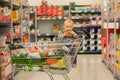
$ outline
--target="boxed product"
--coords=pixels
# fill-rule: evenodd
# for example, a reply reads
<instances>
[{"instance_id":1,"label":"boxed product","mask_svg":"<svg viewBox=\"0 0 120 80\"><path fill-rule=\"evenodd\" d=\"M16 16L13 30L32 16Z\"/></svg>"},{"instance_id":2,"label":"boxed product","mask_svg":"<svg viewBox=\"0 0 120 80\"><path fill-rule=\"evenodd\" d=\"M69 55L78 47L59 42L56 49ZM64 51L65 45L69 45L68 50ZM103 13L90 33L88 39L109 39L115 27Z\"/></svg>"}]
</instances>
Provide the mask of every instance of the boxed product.
<instances>
[{"instance_id":1,"label":"boxed product","mask_svg":"<svg viewBox=\"0 0 120 80\"><path fill-rule=\"evenodd\" d=\"M20 0L13 0L14 3L19 4L20 4Z\"/></svg>"},{"instance_id":2,"label":"boxed product","mask_svg":"<svg viewBox=\"0 0 120 80\"><path fill-rule=\"evenodd\" d=\"M5 80L10 77L11 77L12 73L12 66L11 62L6 62L8 63L4 63L0 64L0 80Z\"/></svg>"},{"instance_id":3,"label":"boxed product","mask_svg":"<svg viewBox=\"0 0 120 80\"><path fill-rule=\"evenodd\" d=\"M19 10L13 10L12 13L13 15L12 20L14 21L18 21L19 20L18 11Z\"/></svg>"},{"instance_id":4,"label":"boxed product","mask_svg":"<svg viewBox=\"0 0 120 80\"><path fill-rule=\"evenodd\" d=\"M5 37L4 36L0 36L0 43L1 41L0 46L5 46Z\"/></svg>"},{"instance_id":5,"label":"boxed product","mask_svg":"<svg viewBox=\"0 0 120 80\"><path fill-rule=\"evenodd\" d=\"M55 24L52 26L52 33L54 34L58 34L58 33L60 29L59 25Z\"/></svg>"},{"instance_id":6,"label":"boxed product","mask_svg":"<svg viewBox=\"0 0 120 80\"><path fill-rule=\"evenodd\" d=\"M118 62L116 62L116 72L120 77L120 63Z\"/></svg>"},{"instance_id":7,"label":"boxed product","mask_svg":"<svg viewBox=\"0 0 120 80\"><path fill-rule=\"evenodd\" d=\"M0 80L5 80L4 73L4 64L0 64Z\"/></svg>"}]
</instances>

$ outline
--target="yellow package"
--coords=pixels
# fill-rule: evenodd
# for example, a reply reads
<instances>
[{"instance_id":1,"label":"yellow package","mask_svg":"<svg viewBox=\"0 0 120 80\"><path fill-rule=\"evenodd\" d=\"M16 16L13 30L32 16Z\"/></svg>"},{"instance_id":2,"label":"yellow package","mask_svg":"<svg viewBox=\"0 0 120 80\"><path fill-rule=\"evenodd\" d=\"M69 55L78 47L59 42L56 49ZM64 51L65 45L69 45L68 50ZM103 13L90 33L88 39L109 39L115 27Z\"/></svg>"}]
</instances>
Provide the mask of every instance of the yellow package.
<instances>
[{"instance_id":1,"label":"yellow package","mask_svg":"<svg viewBox=\"0 0 120 80\"><path fill-rule=\"evenodd\" d=\"M12 20L14 21L18 21L19 19L18 14L18 10L13 10L12 13L13 17L12 15Z\"/></svg>"}]
</instances>

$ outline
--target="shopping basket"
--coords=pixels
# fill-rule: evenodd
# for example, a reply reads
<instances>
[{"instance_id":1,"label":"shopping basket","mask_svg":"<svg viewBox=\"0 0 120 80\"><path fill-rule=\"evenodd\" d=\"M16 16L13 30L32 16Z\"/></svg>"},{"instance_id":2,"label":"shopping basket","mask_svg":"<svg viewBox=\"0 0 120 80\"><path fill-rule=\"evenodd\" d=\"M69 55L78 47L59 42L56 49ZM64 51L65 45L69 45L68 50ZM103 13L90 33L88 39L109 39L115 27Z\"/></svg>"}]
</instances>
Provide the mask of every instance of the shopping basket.
<instances>
[{"instance_id":1,"label":"shopping basket","mask_svg":"<svg viewBox=\"0 0 120 80\"><path fill-rule=\"evenodd\" d=\"M24 70L25 71L42 71L46 72L49 76L51 80L55 80L54 79L52 76L52 74L58 74L63 75L66 80L70 80L68 76L66 74L70 72L71 66L71 64L73 64L74 59L82 45L82 40L80 39L76 39L71 43L72 42L68 43L64 43L59 41L57 42L47 42L31 43L24 43L20 45L24 46L18 49L12 50L11 51L11 58L13 65L13 71L17 70L18 71ZM76 50L74 51L74 55L71 55L70 53L71 49L72 49ZM68 46L70 46L68 50L65 49L66 44ZM13 77L14 79L14 76Z\"/></svg>"}]
</instances>

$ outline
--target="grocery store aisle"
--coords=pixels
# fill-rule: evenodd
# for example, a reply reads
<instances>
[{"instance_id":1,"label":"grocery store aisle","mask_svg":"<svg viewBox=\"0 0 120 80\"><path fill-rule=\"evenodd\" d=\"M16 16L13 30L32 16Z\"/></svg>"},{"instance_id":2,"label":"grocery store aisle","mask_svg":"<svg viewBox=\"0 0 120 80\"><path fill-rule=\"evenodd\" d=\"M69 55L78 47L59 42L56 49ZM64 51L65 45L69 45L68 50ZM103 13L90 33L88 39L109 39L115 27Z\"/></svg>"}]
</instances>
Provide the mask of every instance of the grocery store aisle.
<instances>
[{"instance_id":1,"label":"grocery store aisle","mask_svg":"<svg viewBox=\"0 0 120 80\"><path fill-rule=\"evenodd\" d=\"M71 72L67 75L69 76L71 80L114 80L113 77L113 76L109 70L108 70L104 64L105 63L102 63L101 55L78 55L78 63L77 68L75 68L71 69ZM50 80L50 79L46 73L42 72L20 72L20 73L16 75L15 80ZM56 75L54 75L55 80L64 80L62 76Z\"/></svg>"}]
</instances>

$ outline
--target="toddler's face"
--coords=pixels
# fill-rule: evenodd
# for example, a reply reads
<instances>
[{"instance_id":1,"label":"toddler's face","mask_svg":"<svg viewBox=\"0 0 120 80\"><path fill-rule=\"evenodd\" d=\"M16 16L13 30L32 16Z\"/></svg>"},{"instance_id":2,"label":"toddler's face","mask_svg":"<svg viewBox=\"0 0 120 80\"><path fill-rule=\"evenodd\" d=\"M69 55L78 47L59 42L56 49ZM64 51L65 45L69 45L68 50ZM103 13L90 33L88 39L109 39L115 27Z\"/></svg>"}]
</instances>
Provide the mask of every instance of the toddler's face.
<instances>
[{"instance_id":1,"label":"toddler's face","mask_svg":"<svg viewBox=\"0 0 120 80\"><path fill-rule=\"evenodd\" d=\"M64 26L64 29L67 30L72 30L73 28L73 24L66 22Z\"/></svg>"}]
</instances>

